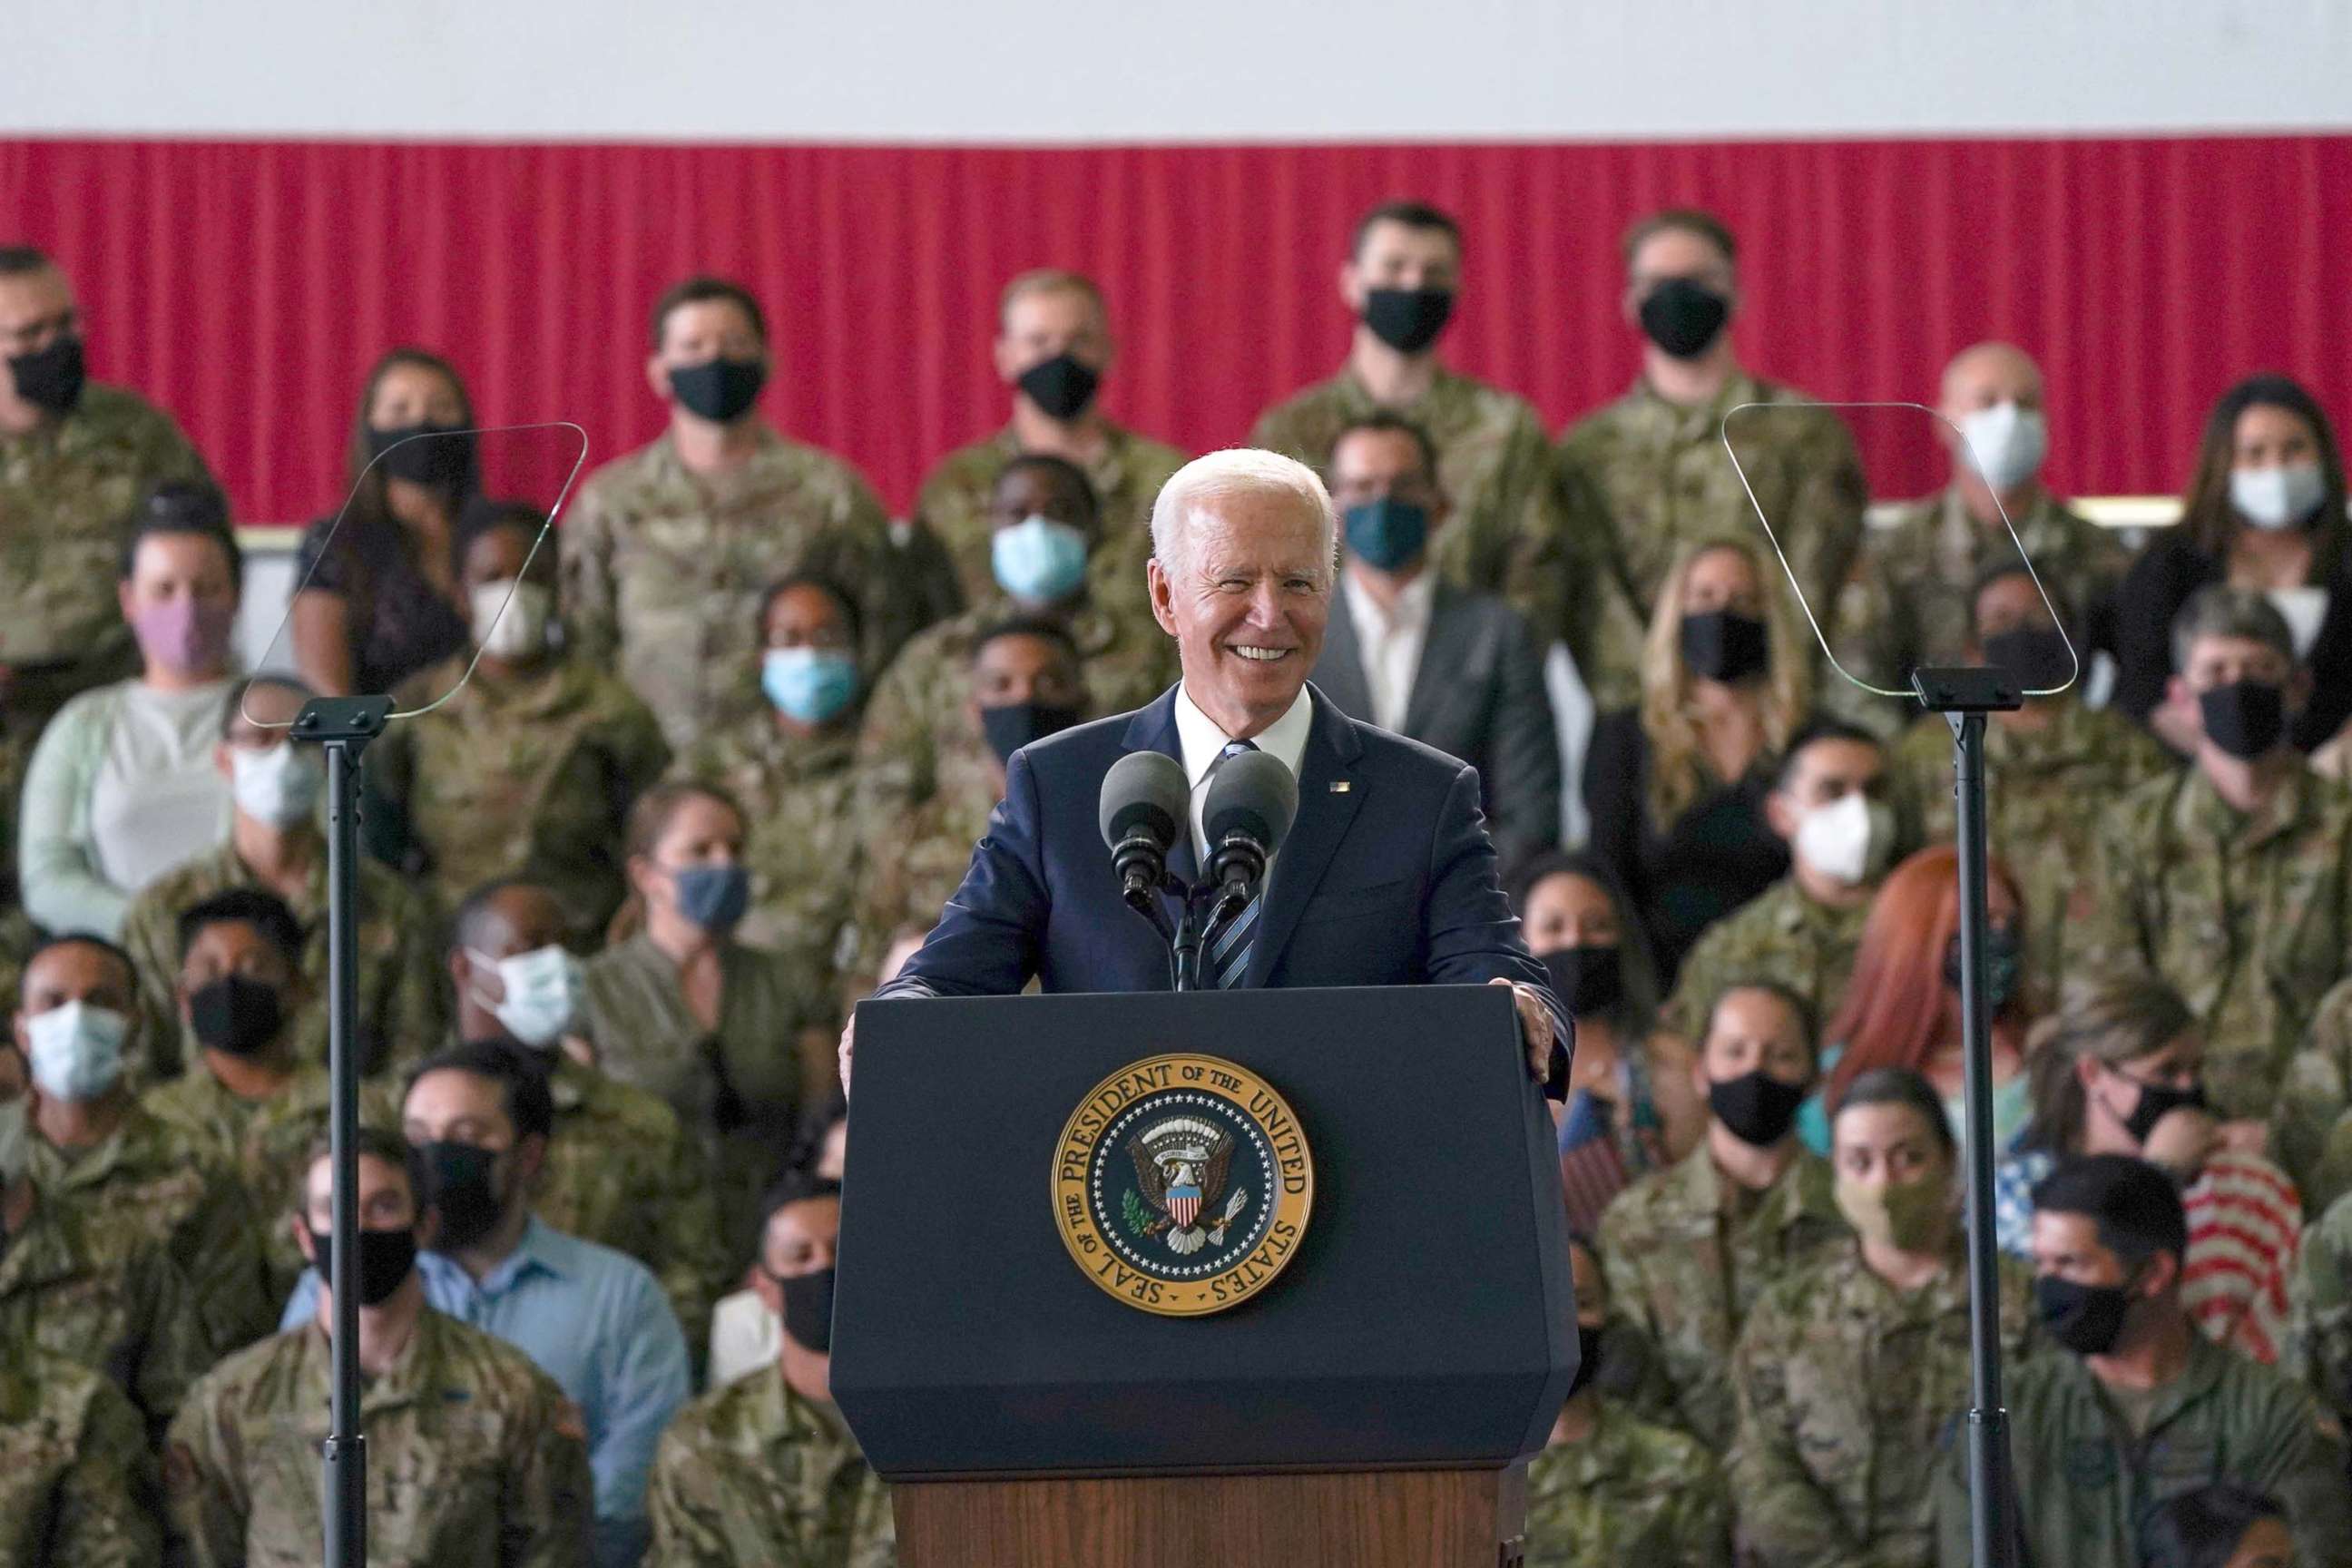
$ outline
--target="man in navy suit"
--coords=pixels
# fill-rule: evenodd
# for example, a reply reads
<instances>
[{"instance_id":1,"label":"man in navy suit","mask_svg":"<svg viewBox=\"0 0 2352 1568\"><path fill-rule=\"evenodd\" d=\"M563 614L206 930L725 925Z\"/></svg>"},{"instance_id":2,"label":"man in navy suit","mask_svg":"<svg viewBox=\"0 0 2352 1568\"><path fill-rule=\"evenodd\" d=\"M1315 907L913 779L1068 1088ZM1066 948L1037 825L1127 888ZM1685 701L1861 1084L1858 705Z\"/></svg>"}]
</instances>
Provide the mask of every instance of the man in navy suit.
<instances>
[{"instance_id":1,"label":"man in navy suit","mask_svg":"<svg viewBox=\"0 0 2352 1568\"><path fill-rule=\"evenodd\" d=\"M879 996L1012 994L1035 976L1045 992L1159 991L1170 987L1169 952L1154 927L1124 904L1097 820L1100 784L1114 762L1135 750L1156 750L1180 761L1192 785L1192 833L1171 858L1172 872L1190 880L1206 852L1202 814L1214 771L1244 742L1280 760L1299 780L1298 816L1270 865L1260 899L1202 958L1204 985L1309 986L1486 983L1511 986L1534 1073L1563 1081L1569 1026L1500 890L1475 769L1428 747L1352 721L1307 683L1326 636L1337 571L1337 515L1321 480L1307 466L1268 452L1235 449L1196 459L1170 479L1154 504L1149 586L1156 619L1179 643L1182 680L1145 709L1066 731L1021 749L1009 764L1005 795L937 929ZM842 1078L849 1081L855 1022L842 1040Z\"/></svg>"}]
</instances>

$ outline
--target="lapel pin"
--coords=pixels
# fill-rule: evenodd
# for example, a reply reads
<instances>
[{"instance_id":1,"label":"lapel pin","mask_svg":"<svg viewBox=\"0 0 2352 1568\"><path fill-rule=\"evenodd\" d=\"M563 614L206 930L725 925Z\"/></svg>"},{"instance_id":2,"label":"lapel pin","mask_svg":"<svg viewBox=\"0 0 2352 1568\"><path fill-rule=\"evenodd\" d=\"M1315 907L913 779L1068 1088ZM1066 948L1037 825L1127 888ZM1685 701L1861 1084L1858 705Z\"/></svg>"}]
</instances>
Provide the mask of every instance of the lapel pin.
<instances>
[{"instance_id":1,"label":"lapel pin","mask_svg":"<svg viewBox=\"0 0 2352 1568\"><path fill-rule=\"evenodd\" d=\"M1343 795L1350 792L1350 782L1344 780L1330 781L1328 787L1329 793L1337 795Z\"/></svg>"}]
</instances>

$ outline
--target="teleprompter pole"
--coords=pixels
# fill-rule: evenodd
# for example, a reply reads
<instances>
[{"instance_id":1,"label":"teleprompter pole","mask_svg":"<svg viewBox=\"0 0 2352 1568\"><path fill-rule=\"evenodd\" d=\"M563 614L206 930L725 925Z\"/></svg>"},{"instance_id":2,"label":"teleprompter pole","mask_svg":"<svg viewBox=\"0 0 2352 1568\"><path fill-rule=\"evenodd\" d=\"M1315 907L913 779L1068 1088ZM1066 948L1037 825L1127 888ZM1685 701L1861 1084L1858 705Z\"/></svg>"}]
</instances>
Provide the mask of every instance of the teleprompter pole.
<instances>
[{"instance_id":1,"label":"teleprompter pole","mask_svg":"<svg viewBox=\"0 0 2352 1568\"><path fill-rule=\"evenodd\" d=\"M2009 1508L2013 1495L2006 1408L2002 1405L1997 1247L1993 1209L1994 1169L1989 960L1988 842L1984 737L1988 713L2021 708L2022 698L2014 680L1990 668L1916 669L1912 677L1915 694L1925 707L1946 717L1953 732L1959 895L1960 995L1964 1034L1964 1108L1971 1384L1968 1426L1971 1559L1976 1568L2014 1568L2017 1538Z\"/></svg>"},{"instance_id":2,"label":"teleprompter pole","mask_svg":"<svg viewBox=\"0 0 2352 1568\"><path fill-rule=\"evenodd\" d=\"M325 1568L366 1568L366 1455L360 1426L361 1385L358 1355L358 1223L356 1171L360 1064L356 1036L357 962L355 883L357 874L360 755L368 742L382 733L392 704L389 697L313 699L303 707L291 728L294 741L320 744L325 753L329 795L328 847L331 1226L327 1279L331 1282L331 1353L332 1369L331 1429L323 1452Z\"/></svg>"}]
</instances>

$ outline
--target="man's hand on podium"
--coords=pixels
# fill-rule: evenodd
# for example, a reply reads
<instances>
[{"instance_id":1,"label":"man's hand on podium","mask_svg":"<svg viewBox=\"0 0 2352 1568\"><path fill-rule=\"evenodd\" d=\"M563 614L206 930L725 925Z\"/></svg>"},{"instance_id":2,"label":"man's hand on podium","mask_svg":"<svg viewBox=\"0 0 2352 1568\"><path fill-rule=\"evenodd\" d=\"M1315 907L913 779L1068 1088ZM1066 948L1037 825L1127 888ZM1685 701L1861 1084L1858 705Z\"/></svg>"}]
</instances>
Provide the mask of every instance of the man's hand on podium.
<instances>
[{"instance_id":1,"label":"man's hand on podium","mask_svg":"<svg viewBox=\"0 0 2352 1568\"><path fill-rule=\"evenodd\" d=\"M1535 988L1500 976L1488 981L1488 984L1510 986L1528 1049L1528 1061L1532 1075L1540 1083L1550 1076L1555 1028L1552 1015Z\"/></svg>"},{"instance_id":2,"label":"man's hand on podium","mask_svg":"<svg viewBox=\"0 0 2352 1568\"><path fill-rule=\"evenodd\" d=\"M856 1018L854 1007L840 1037L837 1054L839 1080L845 1098L849 1095Z\"/></svg>"}]
</instances>

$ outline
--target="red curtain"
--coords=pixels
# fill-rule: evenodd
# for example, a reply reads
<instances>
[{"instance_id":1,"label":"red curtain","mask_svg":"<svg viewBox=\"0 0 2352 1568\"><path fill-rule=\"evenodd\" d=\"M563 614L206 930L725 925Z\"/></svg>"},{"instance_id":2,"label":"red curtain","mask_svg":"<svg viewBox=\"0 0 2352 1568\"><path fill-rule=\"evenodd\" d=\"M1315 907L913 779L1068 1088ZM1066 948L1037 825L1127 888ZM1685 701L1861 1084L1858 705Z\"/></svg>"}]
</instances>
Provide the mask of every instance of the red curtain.
<instances>
[{"instance_id":1,"label":"red curtain","mask_svg":"<svg viewBox=\"0 0 2352 1568\"><path fill-rule=\"evenodd\" d=\"M1466 229L1468 288L1447 348L1457 367L1522 390L1557 425L1619 393L1634 371L1634 339L1621 320L1618 235L1633 216L1664 204L1706 205L1738 231L1747 307L1736 331L1748 363L1827 398L1933 398L1937 371L1954 348L1987 335L2015 339L2042 359L2053 386L2053 481L2078 494L2177 489L2205 405L2228 382L2260 367L2297 374L2340 415L2351 411L2352 137L1763 143L987 149L39 141L0 143L0 236L42 245L71 269L89 321L95 374L139 387L177 413L252 521L299 521L334 505L361 374L383 347L415 342L449 353L467 377L484 422L575 419L599 463L648 438L660 417L644 378L646 307L665 284L698 269L745 279L770 304L779 365L765 406L783 429L852 457L901 508L929 460L1003 421L1004 397L986 357L997 289L1024 267L1073 265L1106 285L1122 346L1106 396L1116 416L1197 450L1242 439L1258 408L1337 364L1349 329L1333 281L1354 217L1379 198L1421 195L1457 212ZM1878 475L1882 494L1926 488L1932 474Z\"/></svg>"}]
</instances>

